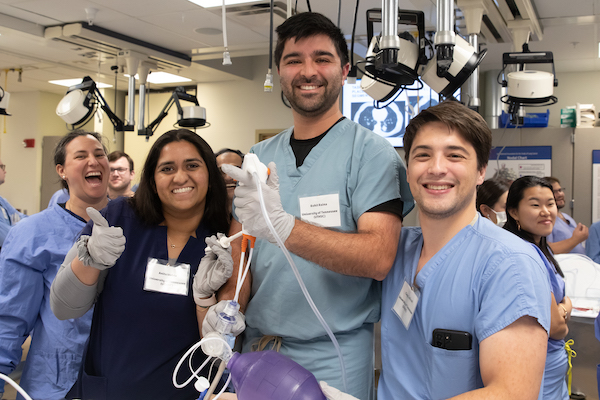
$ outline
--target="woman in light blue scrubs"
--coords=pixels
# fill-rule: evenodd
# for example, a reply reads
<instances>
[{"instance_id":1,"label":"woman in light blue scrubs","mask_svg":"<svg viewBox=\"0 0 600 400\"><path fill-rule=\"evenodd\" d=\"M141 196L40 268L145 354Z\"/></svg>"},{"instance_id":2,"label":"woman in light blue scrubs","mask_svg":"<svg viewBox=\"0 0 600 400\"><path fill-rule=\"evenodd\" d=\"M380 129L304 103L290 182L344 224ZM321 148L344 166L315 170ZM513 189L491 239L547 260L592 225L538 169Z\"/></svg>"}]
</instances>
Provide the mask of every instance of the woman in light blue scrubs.
<instances>
[{"instance_id":1,"label":"woman in light blue scrubs","mask_svg":"<svg viewBox=\"0 0 600 400\"><path fill-rule=\"evenodd\" d=\"M504 228L539 247L545 257L544 261L548 272L552 290L551 315L551 321L543 383L543 398L550 400L569 400L569 395L565 379L568 367L568 362L564 339L568 333L567 323L571 313L572 305L570 300L565 294L565 287L564 276L547 243L546 238L552 231L558 213L551 185L542 178L531 176L525 176L514 181L509 190L506 207L507 213L507 221Z\"/></svg>"}]
</instances>

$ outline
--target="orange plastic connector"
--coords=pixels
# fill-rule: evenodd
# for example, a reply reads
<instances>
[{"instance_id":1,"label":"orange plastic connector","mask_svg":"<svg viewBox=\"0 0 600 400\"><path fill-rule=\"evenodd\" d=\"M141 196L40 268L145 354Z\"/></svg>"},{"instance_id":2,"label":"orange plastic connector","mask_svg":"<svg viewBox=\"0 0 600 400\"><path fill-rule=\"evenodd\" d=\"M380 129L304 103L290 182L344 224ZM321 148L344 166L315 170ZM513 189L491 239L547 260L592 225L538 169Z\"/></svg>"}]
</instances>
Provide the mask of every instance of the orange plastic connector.
<instances>
[{"instance_id":1,"label":"orange plastic connector","mask_svg":"<svg viewBox=\"0 0 600 400\"><path fill-rule=\"evenodd\" d=\"M248 241L250 241L250 247L253 248L254 248L255 245L256 237L249 235L243 234L243 238Z\"/></svg>"}]
</instances>

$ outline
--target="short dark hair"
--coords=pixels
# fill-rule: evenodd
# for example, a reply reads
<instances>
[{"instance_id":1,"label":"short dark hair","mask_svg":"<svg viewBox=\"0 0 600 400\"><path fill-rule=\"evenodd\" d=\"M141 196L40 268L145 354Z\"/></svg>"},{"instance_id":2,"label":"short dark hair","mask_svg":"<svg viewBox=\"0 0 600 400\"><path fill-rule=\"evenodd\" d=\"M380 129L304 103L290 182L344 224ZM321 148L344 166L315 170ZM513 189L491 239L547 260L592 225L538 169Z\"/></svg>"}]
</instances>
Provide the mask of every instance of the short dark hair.
<instances>
[{"instance_id":1,"label":"short dark hair","mask_svg":"<svg viewBox=\"0 0 600 400\"><path fill-rule=\"evenodd\" d=\"M195 133L186 129L175 129L167 132L160 136L152 146L149 152L142 171L139 186L133 197L128 200L136 212L139 218L149 225L157 225L164 220L161 201L157 193L154 175L162 149L168 144L172 142L186 141L195 146L207 166L209 178L206 199L206 204L202 220L212 232L222 232L227 233L229 225L229 217L227 207L227 193L224 180L217 166L214 154L208 143Z\"/></svg>"},{"instance_id":2,"label":"short dark hair","mask_svg":"<svg viewBox=\"0 0 600 400\"><path fill-rule=\"evenodd\" d=\"M453 100L448 100L436 105L428 108L422 111L415 117L410 122L406 129L404 139L405 158L408 166L412 144L419 131L427 124L433 122L440 122L446 125L449 129L454 130L473 146L477 156L478 170L481 170L487 166L492 146L492 137L491 132L486 122L481 115L458 102Z\"/></svg>"},{"instance_id":3,"label":"short dark hair","mask_svg":"<svg viewBox=\"0 0 600 400\"><path fill-rule=\"evenodd\" d=\"M491 208L497 203L499 198L505 193L509 190L509 185L507 182L495 179L488 179L483 182L477 189L476 205L477 211L481 212L480 206L484 204Z\"/></svg>"},{"instance_id":4,"label":"short dark hair","mask_svg":"<svg viewBox=\"0 0 600 400\"><path fill-rule=\"evenodd\" d=\"M217 157L223 154L228 153L233 153L241 157L243 161L244 155L240 150L239 150L227 148L224 148L215 153L215 157Z\"/></svg>"},{"instance_id":5,"label":"short dark hair","mask_svg":"<svg viewBox=\"0 0 600 400\"><path fill-rule=\"evenodd\" d=\"M547 188L552 192L552 186L547 179L534 176L523 176L514 181L511 185L508 194L506 207L507 215L507 221L504 226L505 229L525 240L538 246L547 259L555 266L558 273L563 277L565 277L558 263L553 256L548 246L546 237L542 237L539 244L535 242L532 234L520 228L520 227L510 213L510 210L517 210L520 202L524 197L525 190L532 187L540 187Z\"/></svg>"},{"instance_id":6,"label":"short dark hair","mask_svg":"<svg viewBox=\"0 0 600 400\"><path fill-rule=\"evenodd\" d=\"M118 160L123 157L125 157L129 163L129 167L130 171L134 171L134 164L133 160L128 154L118 150L111 152L108 156L108 161L110 162L114 162Z\"/></svg>"},{"instance_id":7,"label":"short dark hair","mask_svg":"<svg viewBox=\"0 0 600 400\"><path fill-rule=\"evenodd\" d=\"M558 178L551 176L547 176L549 177L545 177L545 178L551 185L555 183L558 183L560 186L560 182Z\"/></svg>"},{"instance_id":8,"label":"short dark hair","mask_svg":"<svg viewBox=\"0 0 600 400\"><path fill-rule=\"evenodd\" d=\"M349 63L349 55L347 43L341 30L330 20L322 14L309 12L297 14L289 18L275 29L278 36L274 54L276 67L279 68L284 48L287 41L293 39L296 41L309 37L322 34L328 36L332 41L336 49L341 62L342 67Z\"/></svg>"},{"instance_id":9,"label":"short dark hair","mask_svg":"<svg viewBox=\"0 0 600 400\"><path fill-rule=\"evenodd\" d=\"M102 136L98 133L94 132L90 132L82 130L74 130L65 135L61 139L57 144L55 148L54 155L54 165L62 165L64 166L66 158L66 148L69 143L76 138L82 136L91 136L95 138L101 144L105 154L107 153L107 149L102 140ZM64 178L60 180L62 188L69 190L68 184Z\"/></svg>"}]
</instances>

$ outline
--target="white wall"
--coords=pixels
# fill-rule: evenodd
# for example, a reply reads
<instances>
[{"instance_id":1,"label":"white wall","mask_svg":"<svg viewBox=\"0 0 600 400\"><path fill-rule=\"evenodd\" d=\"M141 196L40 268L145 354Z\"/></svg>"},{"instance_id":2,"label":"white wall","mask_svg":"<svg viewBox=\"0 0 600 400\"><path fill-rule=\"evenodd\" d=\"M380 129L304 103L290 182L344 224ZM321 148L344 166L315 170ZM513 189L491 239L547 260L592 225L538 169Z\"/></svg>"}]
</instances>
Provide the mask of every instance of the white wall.
<instances>
[{"instance_id":1,"label":"white wall","mask_svg":"<svg viewBox=\"0 0 600 400\"><path fill-rule=\"evenodd\" d=\"M550 115L549 126L560 127L560 110L569 106L575 106L577 103L594 104L596 108L596 118L600 109L600 72L573 72L571 73L557 73L558 82L558 86L554 88L554 94L558 99L558 103L550 107L543 107L539 109L544 111L548 108L550 109ZM528 112L541 112L529 107Z\"/></svg>"},{"instance_id":2,"label":"white wall","mask_svg":"<svg viewBox=\"0 0 600 400\"><path fill-rule=\"evenodd\" d=\"M1 129L0 140L0 157L3 163L7 165L7 171L5 183L0 186L0 196L4 197L15 207L22 210L26 210L29 215L39 211L41 177L42 141L43 136L63 135L66 131L65 123L55 114L56 106L63 96L44 92L11 93L10 103L7 111L12 115L8 117L0 118ZM24 148L23 139L35 138L35 148Z\"/></svg>"}]
</instances>

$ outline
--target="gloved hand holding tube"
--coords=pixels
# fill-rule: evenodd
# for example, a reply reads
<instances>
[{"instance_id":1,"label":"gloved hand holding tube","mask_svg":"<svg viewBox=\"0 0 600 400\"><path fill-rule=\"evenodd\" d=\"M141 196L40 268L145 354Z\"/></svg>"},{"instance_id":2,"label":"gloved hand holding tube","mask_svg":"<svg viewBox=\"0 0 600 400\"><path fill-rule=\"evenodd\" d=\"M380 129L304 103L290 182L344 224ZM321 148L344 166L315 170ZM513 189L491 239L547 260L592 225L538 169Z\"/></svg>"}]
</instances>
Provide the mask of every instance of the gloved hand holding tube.
<instances>
[{"instance_id":1,"label":"gloved hand holding tube","mask_svg":"<svg viewBox=\"0 0 600 400\"><path fill-rule=\"evenodd\" d=\"M234 202L236 215L243 226L244 231L248 234L256 237L265 239L274 244L278 243L268 227L261 210L259 196L256 185L250 173L234 166L225 164L221 166L222 171L241 183L235 190L235 195ZM295 223L295 217L284 210L281 201L279 191L279 181L275 163L272 162L267 165L270 170L270 174L267 179L266 183L262 182L260 183L267 212L272 224L281 240L285 243L291 232Z\"/></svg>"},{"instance_id":2,"label":"gloved hand holding tube","mask_svg":"<svg viewBox=\"0 0 600 400\"><path fill-rule=\"evenodd\" d=\"M207 245L207 249L204 256L201 261L197 272L194 277L193 286L193 294L196 304L201 303L201 299L205 299L210 297L231 277L233 270L233 261L231 257L231 247L223 248L219 242L225 235L219 232L216 236L214 235L205 239Z\"/></svg>"},{"instance_id":3,"label":"gloved hand holding tube","mask_svg":"<svg viewBox=\"0 0 600 400\"><path fill-rule=\"evenodd\" d=\"M86 210L87 214L94 223L91 236L83 235L79 238L77 243L78 255L79 260L85 265L93 267L100 270L104 270L113 266L124 251L126 240L121 227L110 227L107 221L95 208L89 207Z\"/></svg>"},{"instance_id":4,"label":"gloved hand holding tube","mask_svg":"<svg viewBox=\"0 0 600 400\"><path fill-rule=\"evenodd\" d=\"M205 337L210 333L219 331L220 323L220 319L219 314L225 311L226 306L232 300L223 300L215 305L211 306L207 312L202 325L202 336ZM231 327L229 334L235 337L244 331L245 327L245 316L238 310L235 316L235 323Z\"/></svg>"}]
</instances>

